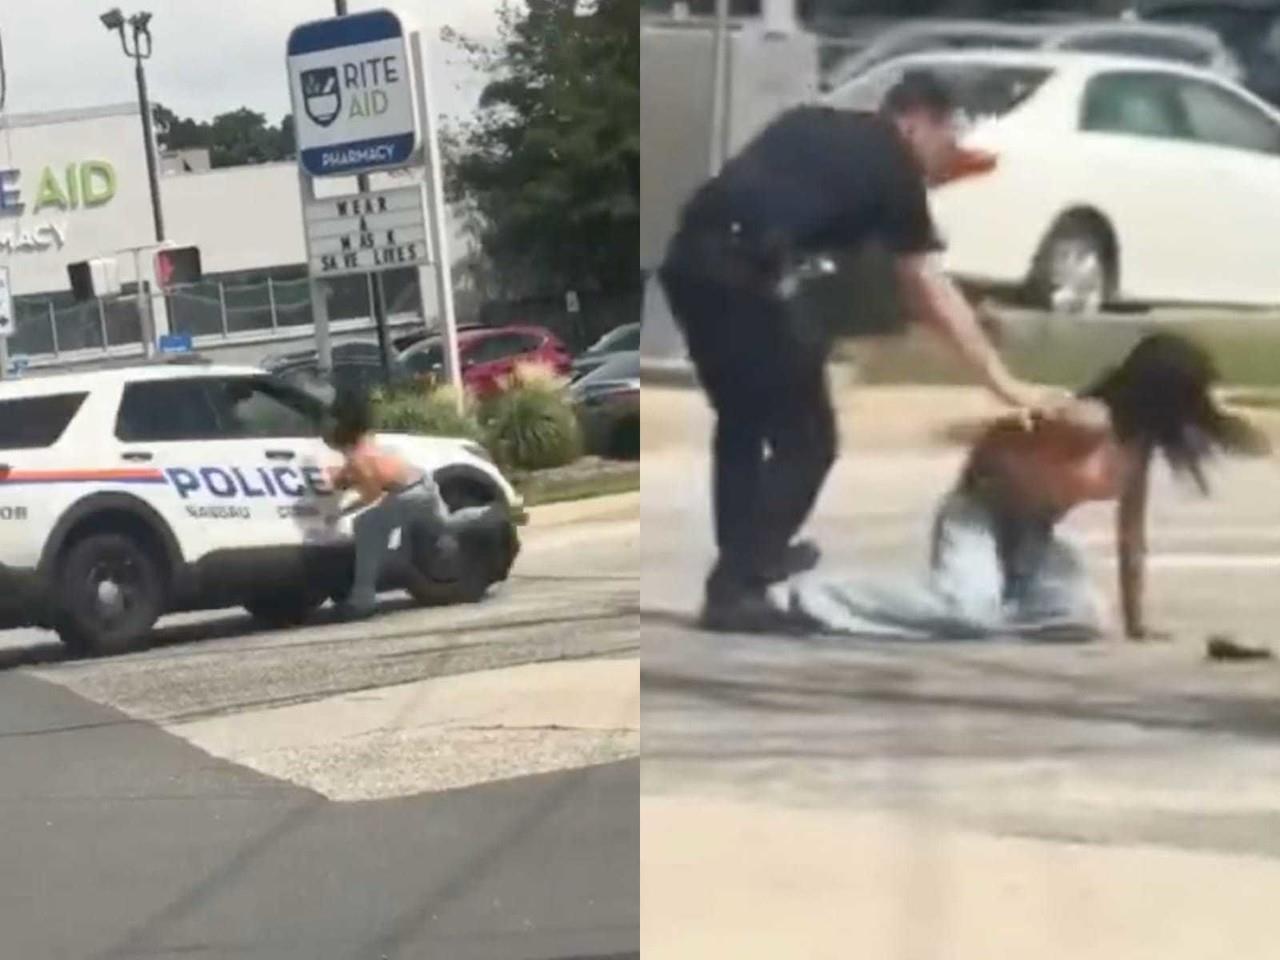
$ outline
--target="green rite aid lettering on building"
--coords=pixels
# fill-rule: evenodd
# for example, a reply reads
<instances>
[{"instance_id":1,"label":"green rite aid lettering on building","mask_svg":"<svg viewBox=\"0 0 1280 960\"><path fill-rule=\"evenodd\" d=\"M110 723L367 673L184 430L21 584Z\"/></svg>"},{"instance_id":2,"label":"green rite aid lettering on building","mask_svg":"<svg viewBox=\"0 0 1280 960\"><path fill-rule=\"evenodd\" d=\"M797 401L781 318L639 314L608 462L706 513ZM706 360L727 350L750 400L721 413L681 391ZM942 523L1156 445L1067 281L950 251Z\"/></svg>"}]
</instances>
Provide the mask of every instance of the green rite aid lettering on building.
<instances>
[{"instance_id":1,"label":"green rite aid lettering on building","mask_svg":"<svg viewBox=\"0 0 1280 960\"><path fill-rule=\"evenodd\" d=\"M114 168L108 161L90 160L79 163L71 163L61 170L52 165L44 167L37 182L32 212L38 212L47 208L55 208L64 211L101 206L113 199L117 190L117 180ZM0 215L16 216L22 214L27 206L20 183L21 173L18 169L2 169L0 173Z\"/></svg>"}]
</instances>

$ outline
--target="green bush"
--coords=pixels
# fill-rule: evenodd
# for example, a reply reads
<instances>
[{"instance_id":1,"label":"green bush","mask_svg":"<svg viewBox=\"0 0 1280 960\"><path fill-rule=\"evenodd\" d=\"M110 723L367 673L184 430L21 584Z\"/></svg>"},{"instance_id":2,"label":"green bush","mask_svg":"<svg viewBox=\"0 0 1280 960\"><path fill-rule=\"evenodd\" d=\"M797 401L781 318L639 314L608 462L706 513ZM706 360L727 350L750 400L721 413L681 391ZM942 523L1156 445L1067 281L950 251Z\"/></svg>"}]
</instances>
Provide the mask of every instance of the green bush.
<instances>
[{"instance_id":1,"label":"green bush","mask_svg":"<svg viewBox=\"0 0 1280 960\"><path fill-rule=\"evenodd\" d=\"M425 390L416 386L374 395L373 399L376 426L382 431L459 438L483 442L484 433L470 404L459 413L454 389L446 386Z\"/></svg>"},{"instance_id":2,"label":"green bush","mask_svg":"<svg viewBox=\"0 0 1280 960\"><path fill-rule=\"evenodd\" d=\"M520 371L496 394L486 400L480 409L480 420L491 451L503 466L521 470L549 469L575 462L582 454L582 437L576 414L569 401L562 383L537 371Z\"/></svg>"}]
</instances>

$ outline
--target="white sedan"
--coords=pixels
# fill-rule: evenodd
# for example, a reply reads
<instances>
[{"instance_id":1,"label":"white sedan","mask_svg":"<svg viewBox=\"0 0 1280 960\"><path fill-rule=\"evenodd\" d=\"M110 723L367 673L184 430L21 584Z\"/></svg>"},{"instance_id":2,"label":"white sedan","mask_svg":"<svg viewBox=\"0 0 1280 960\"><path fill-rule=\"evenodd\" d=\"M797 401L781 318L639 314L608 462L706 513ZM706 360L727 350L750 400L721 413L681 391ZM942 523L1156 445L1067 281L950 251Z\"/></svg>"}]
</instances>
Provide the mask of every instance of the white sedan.
<instances>
[{"instance_id":1,"label":"white sedan","mask_svg":"<svg viewBox=\"0 0 1280 960\"><path fill-rule=\"evenodd\" d=\"M887 90L907 71L928 70L939 75L954 93L965 124L964 145L986 153L990 162L932 191L932 210L947 247L945 262L949 273L973 288L1023 295L1058 312L1094 312L1105 306L1186 303L1274 306L1280 303L1280 112L1230 81L1196 68L1119 57L1031 52L964 52L897 57L824 97L827 103L845 109L874 109Z\"/></svg>"}]
</instances>

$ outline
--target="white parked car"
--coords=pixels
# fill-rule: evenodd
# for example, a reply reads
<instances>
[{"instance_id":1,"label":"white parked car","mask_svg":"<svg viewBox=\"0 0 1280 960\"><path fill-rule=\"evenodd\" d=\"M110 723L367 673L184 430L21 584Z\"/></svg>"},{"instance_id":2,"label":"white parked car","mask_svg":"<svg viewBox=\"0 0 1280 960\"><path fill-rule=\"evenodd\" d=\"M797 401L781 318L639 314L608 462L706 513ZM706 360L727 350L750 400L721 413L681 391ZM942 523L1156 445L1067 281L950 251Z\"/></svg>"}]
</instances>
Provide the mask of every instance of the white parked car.
<instances>
[{"instance_id":1,"label":"white parked car","mask_svg":"<svg viewBox=\"0 0 1280 960\"><path fill-rule=\"evenodd\" d=\"M1280 231L1280 112L1231 82L1206 71L1148 60L1039 52L961 52L903 57L885 64L827 96L826 102L843 109L875 109L886 91L908 70L931 70L953 89L966 128L964 144L990 154L990 168L932 190L930 203L947 248L946 269L975 288L1029 295L1036 302L1062 312L1092 312L1107 304L1199 303L1268 306L1280 304L1280 277L1275 250Z\"/></svg>"},{"instance_id":2,"label":"white parked car","mask_svg":"<svg viewBox=\"0 0 1280 960\"><path fill-rule=\"evenodd\" d=\"M851 51L830 68L820 84L824 91L836 89L882 63L901 56L933 52L986 49L1062 51L1129 56L1172 61L1211 70L1239 82L1245 74L1236 57L1214 32L1198 25L1151 23L1130 19L1081 19L1012 22L993 20L932 18L900 22L875 33L868 39L851 38L846 47ZM846 44L842 39L829 41L837 50Z\"/></svg>"},{"instance_id":3,"label":"white parked car","mask_svg":"<svg viewBox=\"0 0 1280 960\"><path fill-rule=\"evenodd\" d=\"M353 554L349 519L334 519L337 494L328 479L342 459L320 439L326 410L320 400L258 370L207 365L158 364L0 383L0 629L31 625L55 628L68 646L81 653L120 651L142 640L162 613L241 605L272 626L299 622L317 606L349 589ZM522 515L522 500L479 446L462 440L390 434L380 438L433 475L451 508L484 507L481 545L446 575L398 583L395 560L388 565L386 586L408 586L424 603L476 599L493 582L504 579L519 548L513 525Z\"/></svg>"}]
</instances>

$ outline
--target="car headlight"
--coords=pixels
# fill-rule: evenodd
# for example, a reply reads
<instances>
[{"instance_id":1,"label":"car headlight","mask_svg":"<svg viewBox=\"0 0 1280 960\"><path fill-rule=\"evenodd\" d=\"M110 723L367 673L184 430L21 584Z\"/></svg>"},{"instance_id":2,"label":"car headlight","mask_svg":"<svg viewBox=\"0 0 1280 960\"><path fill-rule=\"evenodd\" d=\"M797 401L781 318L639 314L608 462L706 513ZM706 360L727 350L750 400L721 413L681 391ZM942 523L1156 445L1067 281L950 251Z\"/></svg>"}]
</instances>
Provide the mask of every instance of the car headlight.
<instances>
[{"instance_id":1,"label":"car headlight","mask_svg":"<svg viewBox=\"0 0 1280 960\"><path fill-rule=\"evenodd\" d=\"M462 444L463 449L472 455L493 465L494 461L489 451L481 444L469 441Z\"/></svg>"}]
</instances>

